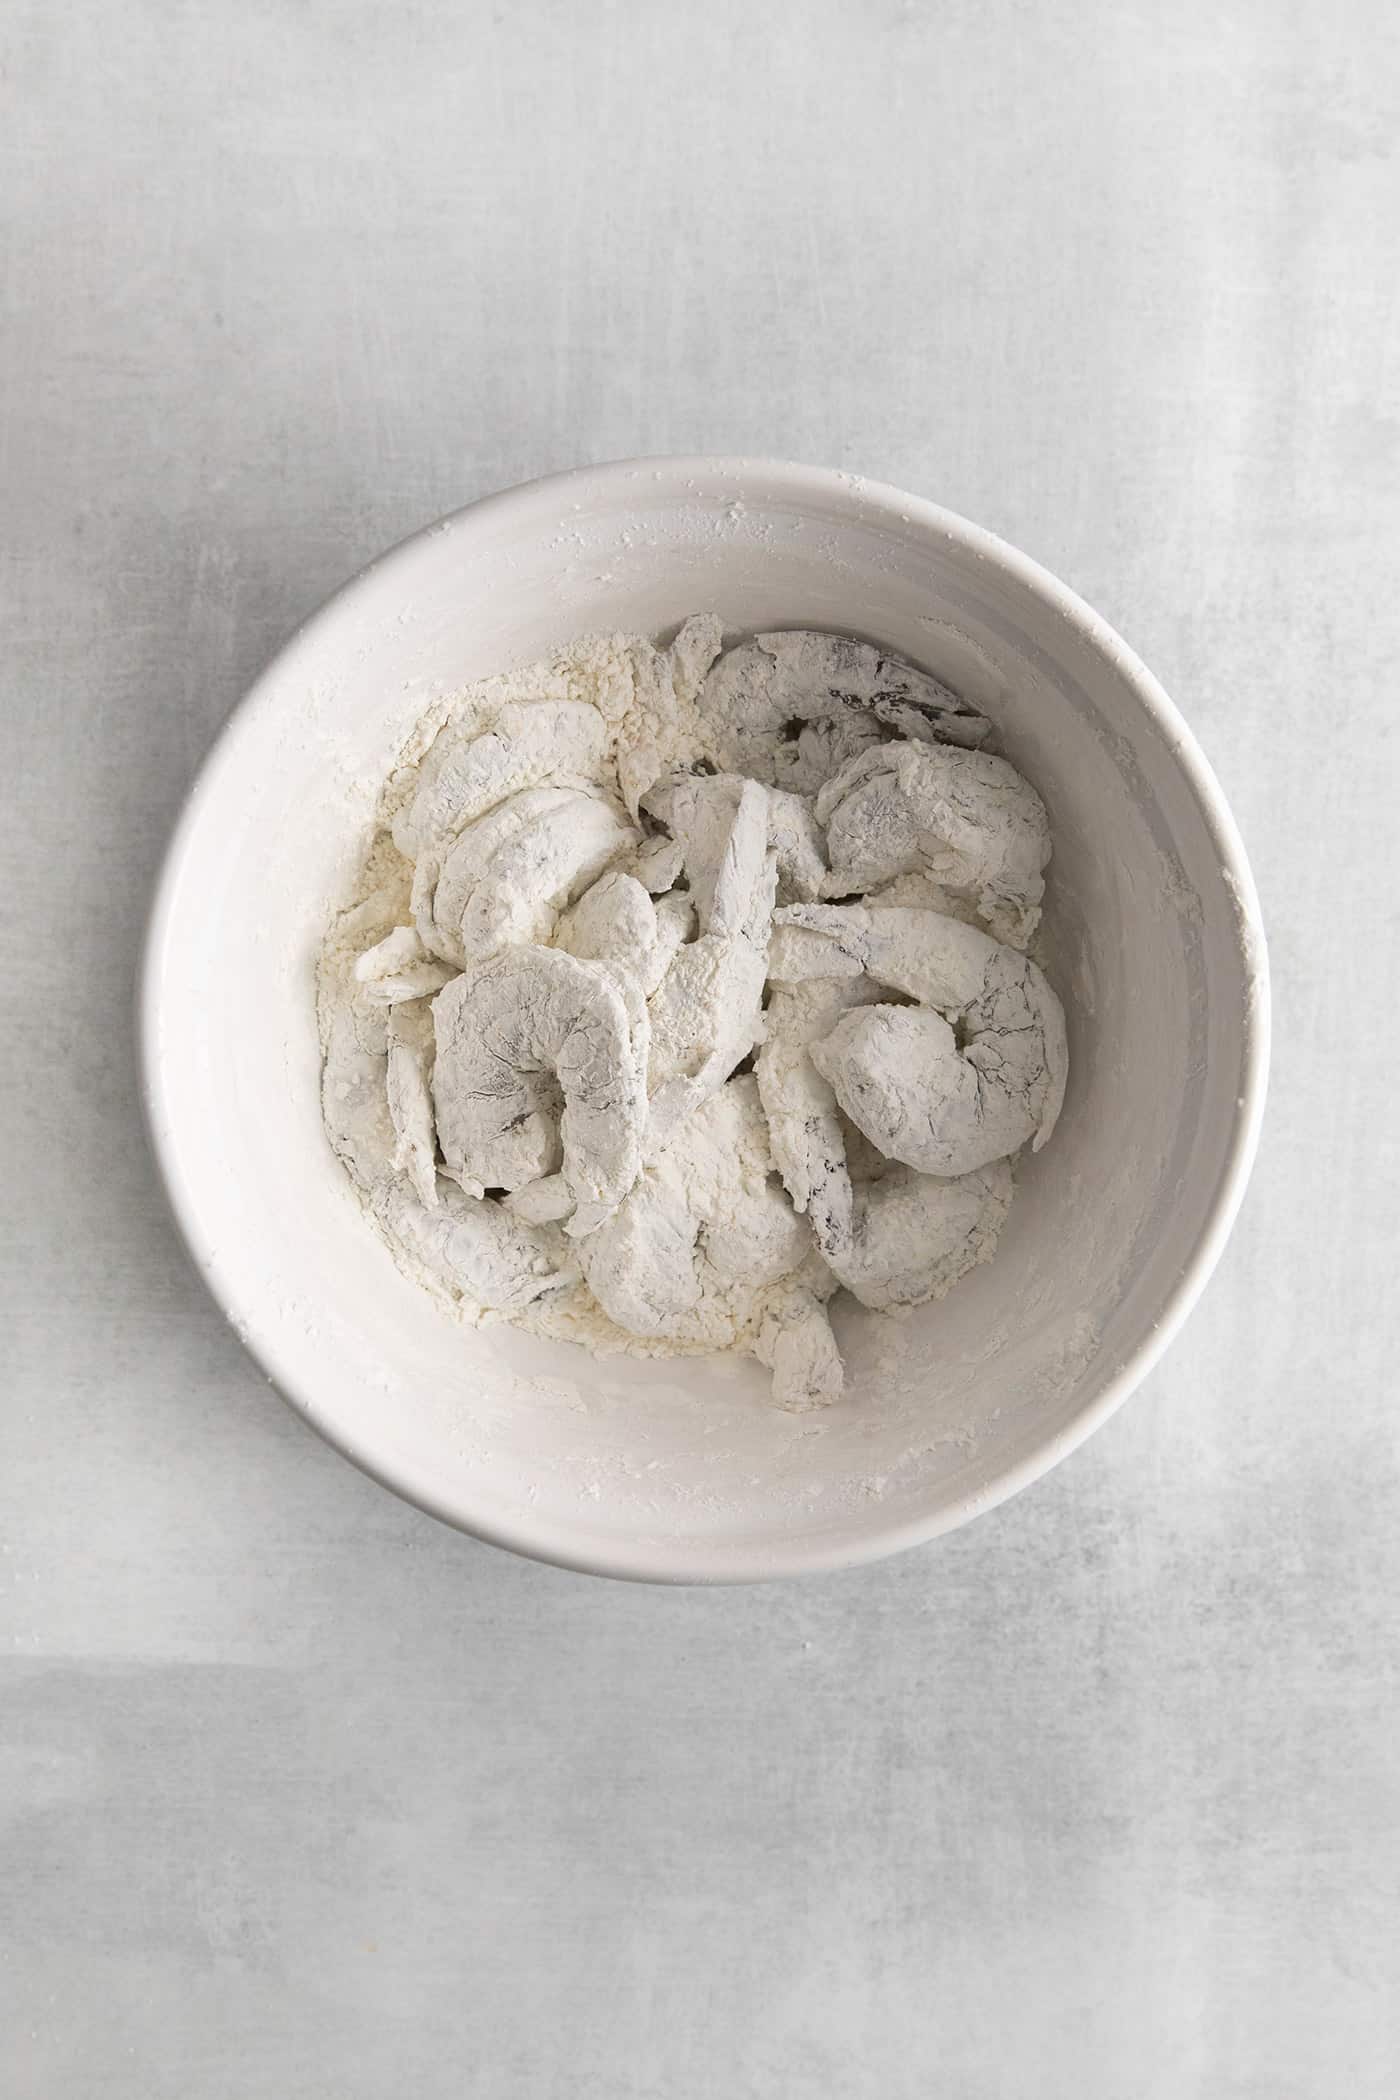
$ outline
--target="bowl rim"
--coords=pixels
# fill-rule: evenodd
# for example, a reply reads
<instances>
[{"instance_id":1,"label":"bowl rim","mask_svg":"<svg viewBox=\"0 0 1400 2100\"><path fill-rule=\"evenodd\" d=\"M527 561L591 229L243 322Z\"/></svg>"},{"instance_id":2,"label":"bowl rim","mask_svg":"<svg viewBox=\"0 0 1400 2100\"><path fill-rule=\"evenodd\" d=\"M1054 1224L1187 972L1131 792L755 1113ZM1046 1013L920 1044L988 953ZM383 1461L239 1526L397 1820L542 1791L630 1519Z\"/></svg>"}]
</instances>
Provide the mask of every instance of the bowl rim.
<instances>
[{"instance_id":1,"label":"bowl rim","mask_svg":"<svg viewBox=\"0 0 1400 2100\"><path fill-rule=\"evenodd\" d=\"M948 1533L1028 1487L1076 1450L1150 1374L1180 1330L1218 1263L1240 1207L1256 1154L1267 1092L1271 1029L1268 958L1256 889L1239 832L1215 774L1190 728L1159 682L1112 626L1046 568L998 536L926 498L850 472L756 456L662 454L578 466L490 493L417 530L360 568L292 632L232 709L191 781L161 861L149 908L136 985L141 1104L147 1135L172 1216L193 1266L270 1384L316 1433L371 1478L426 1513L485 1543L574 1572L666 1584L729 1584L866 1565ZM764 496L858 506L865 519L925 529L1009 574L1111 663L1158 730L1196 800L1236 903L1235 942L1245 993L1244 1058L1232 1125L1213 1200L1193 1252L1148 1330L1091 1402L988 1486L930 1515L880 1527L858 1541L775 1537L769 1545L736 1548L723 1542L609 1543L593 1549L551 1536L550 1522L489 1520L434 1492L432 1484L385 1460L361 1438L332 1421L265 1342L251 1340L223 1266L201 1225L198 1193L185 1176L160 1043L164 964L184 863L231 748L258 728L299 654L313 648L365 585L411 567L422 543L445 531L490 531L511 512L603 498L643 475L692 485L701 479L763 484Z\"/></svg>"}]
</instances>

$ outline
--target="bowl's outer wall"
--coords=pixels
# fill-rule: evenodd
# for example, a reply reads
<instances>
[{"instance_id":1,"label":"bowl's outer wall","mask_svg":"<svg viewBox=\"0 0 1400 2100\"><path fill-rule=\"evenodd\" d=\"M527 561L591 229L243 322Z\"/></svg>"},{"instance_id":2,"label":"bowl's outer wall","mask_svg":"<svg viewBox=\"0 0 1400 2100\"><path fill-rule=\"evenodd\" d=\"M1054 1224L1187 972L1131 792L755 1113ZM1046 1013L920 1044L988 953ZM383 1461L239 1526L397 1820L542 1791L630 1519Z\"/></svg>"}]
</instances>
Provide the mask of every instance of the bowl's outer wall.
<instances>
[{"instance_id":1,"label":"bowl's outer wall","mask_svg":"<svg viewBox=\"0 0 1400 2100\"><path fill-rule=\"evenodd\" d=\"M1257 906L1241 846L1208 767L1157 685L1103 623L1027 559L932 505L844 475L762 462L663 459L581 470L473 505L384 557L306 625L235 713L201 774L171 846L153 912L142 998L148 1117L176 1211L196 1261L253 1352L293 1403L348 1455L403 1494L474 1533L567 1565L655 1579L726 1580L844 1565L935 1535L1037 1476L1100 1422L1154 1361L1213 1266L1243 1190L1262 1108L1267 1048L1267 980ZM368 837L376 792L414 722L432 699L590 630L661 632L707 608L736 630L805 624L866 634L938 671L997 716L1005 749L1045 794L1055 833L1045 953L1070 1015L1073 1068L1065 1115L1052 1146L1026 1166L998 1260L901 1325L847 1314L848 1398L826 1416L790 1419L763 1402L764 1374L741 1362L603 1362L502 1329L465 1330L401 1276L366 1224L320 1129L312 975L316 950Z\"/></svg>"}]
</instances>

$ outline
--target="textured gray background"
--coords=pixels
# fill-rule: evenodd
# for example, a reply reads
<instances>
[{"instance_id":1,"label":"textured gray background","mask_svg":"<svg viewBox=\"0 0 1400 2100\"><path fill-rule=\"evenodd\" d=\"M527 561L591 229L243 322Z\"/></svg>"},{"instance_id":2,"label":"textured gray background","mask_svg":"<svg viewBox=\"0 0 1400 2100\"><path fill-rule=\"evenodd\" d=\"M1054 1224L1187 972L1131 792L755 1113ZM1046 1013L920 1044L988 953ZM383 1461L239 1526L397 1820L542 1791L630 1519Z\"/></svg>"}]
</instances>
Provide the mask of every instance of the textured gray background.
<instances>
[{"instance_id":1,"label":"textured gray background","mask_svg":"<svg viewBox=\"0 0 1400 2100\"><path fill-rule=\"evenodd\" d=\"M0 1421L0 2090L7 2100L374 2100L880 2096L878 2100L1389 2100L1400 2085L1400 1709L1395 1086L1400 463L1395 247L1400 39L1391 0L957 0L957 4L291 4L291 0L10 0L3 12L0 774L4 1403ZM753 1592L647 1592L546 1571L469 1544L390 1500L304 1432L245 1360L174 1244L139 1132L128 1007L148 884L189 776L248 678L305 611L383 544L478 493L581 459L685 449L763 451L857 468L942 499L1034 552L1119 624L1174 691L1216 762L1251 848L1273 940L1278 1038L1271 1112L1254 1188L1217 1282L1162 1370L1108 1429L1041 1486L947 1543L863 1573Z\"/></svg>"}]
</instances>

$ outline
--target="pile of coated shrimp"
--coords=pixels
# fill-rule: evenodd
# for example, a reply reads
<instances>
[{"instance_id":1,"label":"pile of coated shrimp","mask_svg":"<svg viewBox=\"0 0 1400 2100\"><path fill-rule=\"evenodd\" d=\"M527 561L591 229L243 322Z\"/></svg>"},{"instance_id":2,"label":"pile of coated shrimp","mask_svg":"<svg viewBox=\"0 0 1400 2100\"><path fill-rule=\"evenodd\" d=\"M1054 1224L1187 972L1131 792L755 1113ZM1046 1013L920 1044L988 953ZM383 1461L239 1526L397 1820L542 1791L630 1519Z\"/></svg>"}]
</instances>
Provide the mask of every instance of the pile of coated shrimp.
<instances>
[{"instance_id":1,"label":"pile of coated shrimp","mask_svg":"<svg viewBox=\"0 0 1400 2100\"><path fill-rule=\"evenodd\" d=\"M1025 950L1038 922L1051 839L1042 800L1005 760L983 749L991 724L933 677L862 642L819 633L766 633L722 652L719 620L690 619L669 649L616 641L590 686L588 647L472 691L392 789L388 872L328 944L321 987L326 1125L391 1242L468 1308L560 1333L588 1333L578 1308L653 1353L740 1348L770 1366L779 1404L800 1410L836 1400L844 1380L826 1303L843 1286L867 1307L897 1311L936 1298L993 1250L1012 1195L1011 1157L1050 1138L1063 1098L1068 1060L1061 1003Z\"/></svg>"}]
</instances>

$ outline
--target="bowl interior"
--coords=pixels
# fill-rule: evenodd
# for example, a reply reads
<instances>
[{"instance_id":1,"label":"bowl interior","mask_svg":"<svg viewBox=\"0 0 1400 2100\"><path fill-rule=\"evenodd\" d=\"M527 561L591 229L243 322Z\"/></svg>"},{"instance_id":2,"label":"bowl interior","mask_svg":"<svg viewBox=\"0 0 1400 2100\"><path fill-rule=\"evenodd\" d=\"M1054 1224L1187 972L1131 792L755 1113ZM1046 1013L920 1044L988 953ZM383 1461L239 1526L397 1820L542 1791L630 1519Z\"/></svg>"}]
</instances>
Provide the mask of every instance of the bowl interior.
<instances>
[{"instance_id":1,"label":"bowl interior","mask_svg":"<svg viewBox=\"0 0 1400 2100\"><path fill-rule=\"evenodd\" d=\"M151 1123L184 1228L230 1318L291 1399L348 1453L416 1501L484 1535L575 1565L674 1578L721 1578L838 1564L932 1534L1038 1473L1100 1418L1168 1331L1227 1227L1249 1151L1262 1063L1261 961L1247 872L1182 727L1116 639L1022 560L933 508L843 477L795 469L675 462L583 471L490 500L406 544L345 590L275 662L223 735L176 834L153 924L144 1007ZM589 630L663 631L708 608L736 629L815 625L874 638L934 670L996 717L1005 749L1048 802L1055 846L1046 923L1048 966L1068 1009L1072 1063L1066 1110L1052 1145L1025 1167L998 1257L938 1304L895 1324L852 1307L836 1315L849 1375L843 1404L820 1417L790 1418L770 1406L765 1372L740 1361L605 1362L498 1327L461 1327L406 1280L366 1224L320 1129L312 967L322 935L364 845L377 791L408 730L431 699Z\"/></svg>"}]
</instances>

